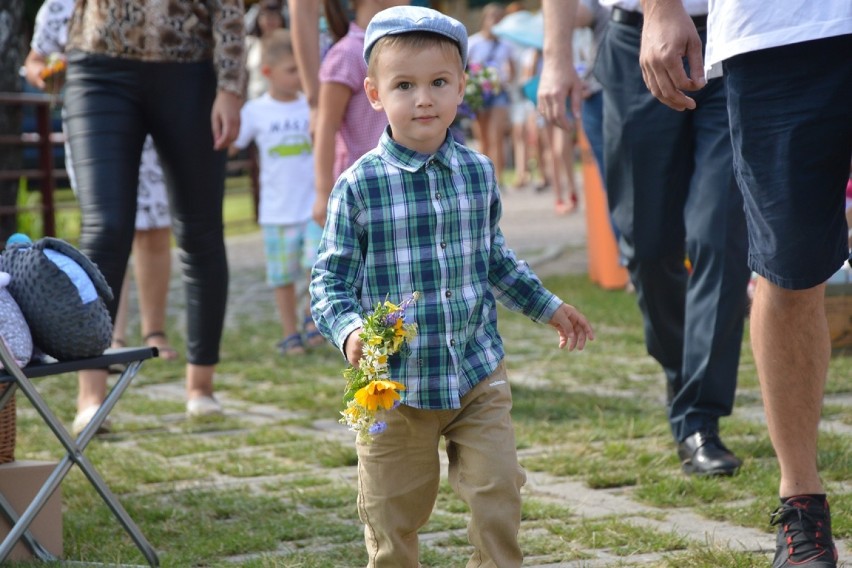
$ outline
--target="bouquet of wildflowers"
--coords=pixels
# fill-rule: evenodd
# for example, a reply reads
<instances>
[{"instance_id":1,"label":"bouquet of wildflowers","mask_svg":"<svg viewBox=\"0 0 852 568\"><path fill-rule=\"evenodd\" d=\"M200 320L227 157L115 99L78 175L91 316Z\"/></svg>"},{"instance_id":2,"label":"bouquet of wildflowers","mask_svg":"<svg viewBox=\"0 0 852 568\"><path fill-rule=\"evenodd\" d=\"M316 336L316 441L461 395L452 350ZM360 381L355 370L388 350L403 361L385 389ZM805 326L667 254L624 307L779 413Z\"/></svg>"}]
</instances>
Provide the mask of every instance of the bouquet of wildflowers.
<instances>
[{"instance_id":1,"label":"bouquet of wildflowers","mask_svg":"<svg viewBox=\"0 0 852 568\"><path fill-rule=\"evenodd\" d=\"M464 100L472 111L476 112L487 107L496 96L500 94L501 90L499 78L497 71L494 67L484 65L477 63L470 63L468 70L468 79L466 84Z\"/></svg>"},{"instance_id":2,"label":"bouquet of wildflowers","mask_svg":"<svg viewBox=\"0 0 852 568\"><path fill-rule=\"evenodd\" d=\"M61 53L55 52L48 55L45 62L45 66L40 73L40 77L45 81L46 87L46 92L55 96L58 95L64 83L65 73L67 66L67 62L65 56Z\"/></svg>"},{"instance_id":3,"label":"bouquet of wildflowers","mask_svg":"<svg viewBox=\"0 0 852 568\"><path fill-rule=\"evenodd\" d=\"M417 335L417 327L415 323L405 323L405 308L419 298L419 293L415 292L398 306L387 300L377 306L365 319L362 332L360 336L363 342L363 354L357 367L351 366L346 369L343 374L347 381L344 397L345 408L342 412L340 422L356 432L361 440L369 442L373 436L381 433L387 428L386 423L378 419L378 411L393 409L399 402L399 391L405 389L404 385L390 379L388 371L388 358L399 352L404 345Z\"/></svg>"}]
</instances>

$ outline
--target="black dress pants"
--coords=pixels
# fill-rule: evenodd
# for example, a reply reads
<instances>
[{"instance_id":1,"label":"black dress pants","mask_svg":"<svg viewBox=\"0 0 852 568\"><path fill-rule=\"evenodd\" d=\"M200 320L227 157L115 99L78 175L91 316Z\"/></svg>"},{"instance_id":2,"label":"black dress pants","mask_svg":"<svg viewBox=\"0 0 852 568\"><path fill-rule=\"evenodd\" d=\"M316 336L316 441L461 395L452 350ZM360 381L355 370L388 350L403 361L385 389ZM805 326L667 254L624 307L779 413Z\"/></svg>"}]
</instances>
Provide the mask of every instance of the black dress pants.
<instances>
[{"instance_id":1,"label":"black dress pants","mask_svg":"<svg viewBox=\"0 0 852 568\"><path fill-rule=\"evenodd\" d=\"M599 48L596 74L604 87L605 181L614 222L621 233L619 247L626 260L643 317L647 350L663 367L669 387L669 418L674 437L679 442L698 430L716 428L719 417L731 414L734 401L747 297L747 239L742 198L735 182L723 79L711 79L703 90L693 94L698 104L694 111L676 112L657 101L644 85L639 64L640 28L611 21ZM686 256L692 264L691 274L683 264Z\"/></svg>"}]
</instances>

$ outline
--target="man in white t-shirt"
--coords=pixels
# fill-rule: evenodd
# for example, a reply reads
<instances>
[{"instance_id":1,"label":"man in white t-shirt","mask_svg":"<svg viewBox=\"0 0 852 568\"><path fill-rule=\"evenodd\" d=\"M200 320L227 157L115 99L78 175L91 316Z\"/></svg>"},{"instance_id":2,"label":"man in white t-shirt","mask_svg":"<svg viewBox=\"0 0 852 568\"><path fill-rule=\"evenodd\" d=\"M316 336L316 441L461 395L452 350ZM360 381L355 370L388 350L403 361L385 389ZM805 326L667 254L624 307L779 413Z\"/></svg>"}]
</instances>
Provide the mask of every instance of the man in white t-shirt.
<instances>
[{"instance_id":1,"label":"man in white t-shirt","mask_svg":"<svg viewBox=\"0 0 852 568\"><path fill-rule=\"evenodd\" d=\"M817 466L817 441L821 407L830 354L830 343L824 305L824 283L849 257L843 197L852 151L852 2L848 0L777 0L771 3L741 0L711 0L706 58L703 62L696 32L678 0L644 0L645 16L641 61L645 83L655 96L675 110L692 109L697 103L690 94L705 84L703 72L687 78L681 58L686 57L692 69L725 74L728 88L728 103L738 183L745 197L751 268L760 275L751 314L752 345L761 384L769 433L780 464L780 506L773 514L773 523L779 527L773 568L796 566L835 568L839 557L832 538L829 509Z\"/></svg>"},{"instance_id":2,"label":"man in white t-shirt","mask_svg":"<svg viewBox=\"0 0 852 568\"><path fill-rule=\"evenodd\" d=\"M843 219L843 195L852 147L852 57L852 3L847 0L710 0L706 60L711 70L724 66L737 180L744 195L749 231L749 264L761 276L751 313L752 343L763 392L768 428L780 465L780 506L773 514L773 524L779 525L774 567L835 568L838 558L831 532L829 509L817 467L817 437L830 345L824 309L824 282L848 256L846 223ZM640 61L646 86L664 103L677 110L696 108L694 93L706 85L700 37L681 0L642 0L644 20ZM571 42L558 40L573 24L577 0L551 0L550 16L545 19L545 66L539 89L539 107L544 117L567 128L569 122L564 109L565 96L570 96L572 113L579 116L580 83L572 66L558 64L571 58ZM684 58L693 72L685 73Z\"/></svg>"}]
</instances>

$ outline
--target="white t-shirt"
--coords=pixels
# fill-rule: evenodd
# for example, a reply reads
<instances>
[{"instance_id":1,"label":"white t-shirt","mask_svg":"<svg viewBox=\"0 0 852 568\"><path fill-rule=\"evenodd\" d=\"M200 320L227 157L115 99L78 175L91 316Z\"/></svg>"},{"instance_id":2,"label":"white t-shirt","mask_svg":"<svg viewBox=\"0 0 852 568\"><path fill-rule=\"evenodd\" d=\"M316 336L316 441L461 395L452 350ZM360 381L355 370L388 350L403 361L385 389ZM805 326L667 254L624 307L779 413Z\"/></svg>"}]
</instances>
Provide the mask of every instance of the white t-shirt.
<instances>
[{"instance_id":1,"label":"white t-shirt","mask_svg":"<svg viewBox=\"0 0 852 568\"><path fill-rule=\"evenodd\" d=\"M710 0L710 10L708 22L708 38L705 57L705 67L709 74L711 67L731 57L749 52L817 39L852 33L852 0L754 0ZM836 54L840 57L850 57L850 54Z\"/></svg>"},{"instance_id":2,"label":"white t-shirt","mask_svg":"<svg viewBox=\"0 0 852 568\"><path fill-rule=\"evenodd\" d=\"M640 0L600 0L600 5L609 8L617 7L625 10L642 12ZM688 14L691 16L708 15L708 0L683 0L683 4Z\"/></svg>"},{"instance_id":3,"label":"white t-shirt","mask_svg":"<svg viewBox=\"0 0 852 568\"><path fill-rule=\"evenodd\" d=\"M315 198L313 157L309 125L309 107L304 95L291 102L277 101L267 93L249 101L242 107L240 132L234 145L242 149L254 141L258 148L260 171L259 224L293 224L308 221L311 217L313 203Z\"/></svg>"}]
</instances>

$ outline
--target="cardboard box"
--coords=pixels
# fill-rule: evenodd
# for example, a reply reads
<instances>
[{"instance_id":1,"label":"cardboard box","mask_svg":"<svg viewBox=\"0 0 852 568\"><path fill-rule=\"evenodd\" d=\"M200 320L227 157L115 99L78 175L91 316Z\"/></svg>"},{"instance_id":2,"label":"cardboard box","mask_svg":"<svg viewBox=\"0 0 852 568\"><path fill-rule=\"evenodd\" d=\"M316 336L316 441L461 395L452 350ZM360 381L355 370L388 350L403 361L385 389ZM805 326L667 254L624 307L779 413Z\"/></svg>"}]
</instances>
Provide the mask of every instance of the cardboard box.
<instances>
[{"instance_id":1,"label":"cardboard box","mask_svg":"<svg viewBox=\"0 0 852 568\"><path fill-rule=\"evenodd\" d=\"M0 492L20 516L30 504L42 485L57 465L55 462L31 461L16 461L0 465ZM61 486L55 490L29 528L30 532L41 545L57 558L61 558L63 553L61 491ZM20 539L7 559L9 561L24 561L33 559L32 553L23 541ZM0 539L4 539L9 534L11 527L4 515L0 514Z\"/></svg>"}]
</instances>

